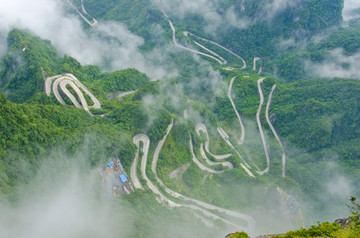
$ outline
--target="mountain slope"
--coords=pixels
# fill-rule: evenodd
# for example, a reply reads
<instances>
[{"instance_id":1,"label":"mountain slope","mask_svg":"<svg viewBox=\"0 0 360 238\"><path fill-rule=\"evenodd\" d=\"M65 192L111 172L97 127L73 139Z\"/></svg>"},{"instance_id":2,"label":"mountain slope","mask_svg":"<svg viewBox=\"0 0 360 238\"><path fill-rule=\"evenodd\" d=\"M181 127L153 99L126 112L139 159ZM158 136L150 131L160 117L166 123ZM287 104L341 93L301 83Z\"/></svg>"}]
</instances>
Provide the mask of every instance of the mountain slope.
<instances>
[{"instance_id":1,"label":"mountain slope","mask_svg":"<svg viewBox=\"0 0 360 238\"><path fill-rule=\"evenodd\" d=\"M171 233L183 237L212 237L241 227L252 234L285 231L306 224L347 214L342 205L351 193L356 196L360 170L358 142L359 133L359 80L341 78L321 78L307 73L303 61L320 62L335 49L344 47L346 55L356 55L357 49L358 27L356 22L340 29L342 1L326 1L312 0L292 3L270 15L265 14L269 6L260 1L211 2L219 7L215 13L225 19L231 9L238 9L238 19L251 19L251 24L245 28L233 26L219 27L217 35L200 25L206 21L206 16L186 12L183 16L171 11L164 4L165 13L161 12L158 5L142 1L111 1L97 2L88 0L84 2L87 13L100 21L115 20L125 22L131 30L145 38L144 52L163 47L171 49L163 52L171 65L179 71L175 76L151 82L149 77L135 69L127 69L109 73L96 66L85 66L70 56L62 56L50 43L22 30L14 29L8 35L8 54L3 58L0 76L0 190L2 198L8 198L15 206L22 203L17 191L35 188L42 194L38 178L45 173L45 182L67 173L79 165L83 181L76 190L95 197L94 204L98 204L100 195L99 169L113 157L119 157L127 173L137 173L140 186L136 185L135 194L113 199L111 207L122 204L134 223L127 221L130 231L124 237L145 236L150 231L150 237L168 237ZM306 47L296 46L283 49L278 48L279 40L303 41ZM67 161L52 170L42 167L56 160ZM181 233L176 228L178 224L198 230ZM311 41L318 31L328 35L318 42ZM281 80L270 75L280 65ZM205 54L209 54L229 62L220 64ZM166 228L168 220L174 221L169 232ZM94 98L98 99L100 107L94 109ZM83 1L73 1L79 10ZM155 27L163 29L157 32L148 30ZM198 58L194 52L205 53ZM118 220L119 216L111 215L111 219ZM343 69L352 68L344 63ZM257 62L257 67L252 68L253 62ZM248 64L241 62L243 56Z\"/></svg>"}]
</instances>

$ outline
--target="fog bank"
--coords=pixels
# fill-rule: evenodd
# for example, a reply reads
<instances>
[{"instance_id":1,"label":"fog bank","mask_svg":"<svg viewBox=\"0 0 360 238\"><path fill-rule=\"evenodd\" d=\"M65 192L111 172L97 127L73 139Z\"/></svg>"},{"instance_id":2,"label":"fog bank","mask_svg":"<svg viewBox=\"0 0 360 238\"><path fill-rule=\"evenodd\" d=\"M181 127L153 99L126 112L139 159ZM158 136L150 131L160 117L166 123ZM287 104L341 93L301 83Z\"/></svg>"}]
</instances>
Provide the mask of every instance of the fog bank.
<instances>
[{"instance_id":1,"label":"fog bank","mask_svg":"<svg viewBox=\"0 0 360 238\"><path fill-rule=\"evenodd\" d=\"M6 0L0 0L1 7L0 12L0 56L4 55L6 48L5 38L8 32L14 27L31 31L42 38L50 40L55 47L63 54L67 54L77 59L81 64L86 65L90 64L102 66L102 68L108 71L113 71L133 67L147 74L153 79L157 79L167 76L172 70L162 66L164 60L160 57L157 61L153 56L163 55L160 53L153 52L146 56L140 52L139 47L143 45L145 40L129 31L125 25L117 22L100 22L89 30L85 30L83 20L77 15L72 15L66 12L70 7L65 1L57 0L39 0L35 1L19 0L8 1ZM146 58L151 58L154 60L150 61Z\"/></svg>"}]
</instances>

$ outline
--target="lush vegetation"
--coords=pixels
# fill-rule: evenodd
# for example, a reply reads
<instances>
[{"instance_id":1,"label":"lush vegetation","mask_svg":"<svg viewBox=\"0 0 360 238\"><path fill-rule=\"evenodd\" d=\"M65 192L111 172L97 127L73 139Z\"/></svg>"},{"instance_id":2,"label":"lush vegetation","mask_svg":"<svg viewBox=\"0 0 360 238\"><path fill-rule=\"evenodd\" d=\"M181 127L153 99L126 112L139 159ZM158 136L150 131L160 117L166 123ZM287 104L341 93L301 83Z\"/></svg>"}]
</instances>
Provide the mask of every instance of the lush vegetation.
<instances>
[{"instance_id":1,"label":"lush vegetation","mask_svg":"<svg viewBox=\"0 0 360 238\"><path fill-rule=\"evenodd\" d=\"M358 237L360 234L360 226L354 222L350 223L346 228L342 228L339 224L335 223L334 223L325 222L320 224L320 223L316 226L311 226L311 228L307 229L303 228L297 231L291 231L287 233L284 235L279 235L273 236L271 237L282 238L286 238L309 237L332 237L337 238L335 237L353 238Z\"/></svg>"},{"instance_id":2,"label":"lush vegetation","mask_svg":"<svg viewBox=\"0 0 360 238\"><path fill-rule=\"evenodd\" d=\"M147 76L134 69L128 69L110 73L104 73L96 66L82 66L74 59L68 56L61 58L49 41L45 41L26 32L15 29L9 33L8 41L9 47L9 54L3 58L0 84L3 92L7 94L0 93L0 135L1 183L0 192L8 191L12 186L25 183L36 173L36 169L47 155L56 148L66 151L70 155L76 152L78 148L87 143L91 144L89 152L89 161L93 166L102 163L111 156L118 156L123 159L124 166L129 166L136 149L129 134L144 131L150 134L151 138L156 139L161 136L166 127L162 120L170 120L165 111L160 112L161 117L151 126L146 125L147 115L136 113L142 111L140 99L127 101L120 104L115 100L111 101L107 100L107 95L113 92L135 90L149 80ZM45 77L62 73L72 73L82 81L102 102L103 108L107 110L115 109L110 115L102 120L90 116L83 110L79 110L72 106L60 106L53 95L47 97L43 92ZM105 113L97 111L93 113ZM121 124L119 120L126 122Z\"/></svg>"},{"instance_id":3,"label":"lush vegetation","mask_svg":"<svg viewBox=\"0 0 360 238\"><path fill-rule=\"evenodd\" d=\"M225 0L227 1L212 2L215 8L216 13L222 18L227 19L230 8L234 11L235 17L246 23L247 27L239 27L235 25L230 25L225 22L212 32L208 32L205 28L208 23L204 17L200 14L192 13L187 13L182 17L175 13L175 9L167 13L173 21L177 30L178 37L182 38L182 31L189 31L206 38L215 40L242 56L247 60L251 60L258 55L264 59L270 59L277 55L277 42L280 40L286 40L293 37L297 40L305 39L335 26L339 26L342 21L342 16L343 0L317 0L295 1L290 4L283 4L283 9L277 10L272 4L265 0L260 0L235 1ZM150 50L165 44L167 39L171 39L171 30L161 11L155 6L148 1L140 0L134 1L126 0L122 1L112 0L100 1L92 0L84 1L84 6L91 15L98 19L119 21L125 23L131 31L141 36L145 39L145 43L142 48L144 50ZM158 24L165 30L159 35ZM78 5L80 9L80 1L75 1Z\"/></svg>"},{"instance_id":4,"label":"lush vegetation","mask_svg":"<svg viewBox=\"0 0 360 238\"><path fill-rule=\"evenodd\" d=\"M193 57L187 52L179 51L169 52L169 62L180 72L176 78L153 82L144 74L132 68L105 74L98 66L83 66L71 56L61 56L49 41L43 40L25 31L14 29L9 33L8 42L9 52L2 60L0 70L0 194L16 201L16 188L30 185L40 166L50 154L59 152L73 158L80 150L90 167L98 167L114 156L119 157L128 172L135 155L136 148L131 139L136 133L146 133L151 140L149 156L164 135L171 119L175 118L175 124L161 151L157 168L159 176L170 188L191 197L219 206L251 213L254 207L259 214L254 214L260 225L269 224L275 226L278 221L288 222L287 214L277 212L283 208L284 197L277 192L279 187L296 197L300 202L310 200L314 203L310 208L315 214L304 211L304 216L317 220L327 215L328 204L341 203L341 199L327 195L326 184L336 175L337 169L327 166L332 162L338 164L355 185L359 183L360 163L360 150L358 146L360 135L360 82L348 79L311 79L304 62L323 62L333 49L342 48L345 55L355 55L360 47L359 23L355 22L340 27L343 0L318 0L296 1L274 15L268 16L265 1L246 0L244 13L239 0L235 6L237 17L251 21L248 27L221 26L216 34L204 31L205 19L195 14L188 14L183 19L172 13L168 13L177 29L177 38L186 45L195 39L223 56L236 68L241 68L241 62L228 53L209 43L192 37L185 38L181 32L187 30L220 43L243 56L249 63L256 56L262 57L267 75L275 71L281 80L268 76L262 85L266 103L273 85L277 84L270 110L270 118L283 142L287 156L287 178L281 178L281 148L265 122L265 104L261 113L261 117L272 159L270 173L251 179L240 165L240 158L217 133L216 129L219 125L228 132L235 147L249 163L262 169L266 167L266 160L257 126L254 121L260 101L257 84L258 76L248 69L243 71L213 71L221 68L213 62L209 64ZM171 39L171 30L162 13L147 1L87 0L84 4L89 14L103 21L112 20L124 22L130 30L142 36L146 41L141 50L146 51L166 45ZM155 232L171 218L181 226L202 227L196 232L197 237L214 235L214 229L205 229L196 218L186 221L184 211L168 211L155 201L148 189L114 201L135 209L130 212L135 224L133 228L138 237L156 236ZM45 77L72 72L101 102L103 109L91 109L95 117L90 116L83 110L77 109L66 99L69 106L60 106L52 94L49 98L43 92ZM235 167L220 174L209 175L192 163L189 140L193 142L195 155L200 158L200 144L205 142L204 136L196 133L193 126L200 122L206 123L210 136L211 152L218 154L233 153L229 160ZM287 233L284 237L334 236L342 233L354 238L359 230L358 217L359 206L355 206L354 217L355 223L346 230L335 224L322 223L307 229ZM237 75L232 91L234 102L244 120L247 133L245 142L242 146L236 143L241 131L238 121L226 92L230 79ZM223 17L232 5L232 1L220 1L216 12ZM279 50L278 43L284 40L294 41L294 45ZM135 90L133 94L119 101L116 97L120 92ZM326 34L323 39L314 43L311 38L318 33ZM183 167L181 176L169 178L171 173ZM155 226L152 222L153 216L163 218ZM232 237L249 237L244 233L237 233ZM154 179L154 175L148 168L149 178ZM216 228L224 226L221 222L216 221ZM188 118L184 119L184 109L189 113ZM270 217L262 217L261 212L266 212ZM169 237L165 232L157 237ZM80 8L80 1L73 2ZM223 167L211 167L218 170Z\"/></svg>"},{"instance_id":5,"label":"lush vegetation","mask_svg":"<svg viewBox=\"0 0 360 238\"><path fill-rule=\"evenodd\" d=\"M228 238L249 238L248 234L247 234L244 232L235 232L237 233L230 234L227 236L225 237Z\"/></svg>"},{"instance_id":6,"label":"lush vegetation","mask_svg":"<svg viewBox=\"0 0 360 238\"><path fill-rule=\"evenodd\" d=\"M359 38L360 26L359 21L354 21L349 23L349 26L343 27L345 26L340 27L326 35L325 38L318 42L310 41L304 45L303 43L294 44L277 56L265 62L265 68L267 72L275 72L279 77L288 81L295 81L301 79L308 79L312 78L312 72L306 69L306 63L310 64L313 63L321 63L327 60L334 61L333 56L331 52L336 49L340 49L342 52L337 53L338 56L350 56L355 54L360 50ZM349 65L349 62L342 65L345 70L355 66Z\"/></svg>"},{"instance_id":7,"label":"lush vegetation","mask_svg":"<svg viewBox=\"0 0 360 238\"><path fill-rule=\"evenodd\" d=\"M71 73L77 77L86 86L93 91L96 96L106 105L106 99L109 93L115 93L119 91L129 91L138 89L141 85L150 80L146 75L134 69L127 69L118 71L111 73L103 73L98 66L83 66L75 59L68 56L60 57L59 54L49 41L43 40L27 32L14 29L9 34L8 41L9 53L1 60L2 67L0 73L0 89L6 94L8 99L18 103L22 103L41 92L43 92L45 77L66 73Z\"/></svg>"},{"instance_id":8,"label":"lush vegetation","mask_svg":"<svg viewBox=\"0 0 360 238\"><path fill-rule=\"evenodd\" d=\"M333 223L327 222L319 223L316 225L312 225L309 229L302 228L298 230L294 231L290 231L285 234L281 235L265 235L265 237L272 238L291 238L325 237L338 238L336 237L347 238L354 238L359 237L360 233L360 224L359 220L360 214L360 205L356 201L356 197L351 197L350 202L352 203L348 206L353 214L354 215L346 219L339 219ZM231 234L225 237L232 238L247 238L249 237L244 231Z\"/></svg>"},{"instance_id":9,"label":"lush vegetation","mask_svg":"<svg viewBox=\"0 0 360 238\"><path fill-rule=\"evenodd\" d=\"M9 33L8 41L9 53L2 60L2 69L0 73L0 88L7 94L9 99L16 102L24 102L24 101L43 89L44 81L42 72L44 70L52 74L55 70L59 61L59 57L55 49L51 45L49 41L42 40L37 37L28 37L28 34L19 30L14 30Z\"/></svg>"}]
</instances>

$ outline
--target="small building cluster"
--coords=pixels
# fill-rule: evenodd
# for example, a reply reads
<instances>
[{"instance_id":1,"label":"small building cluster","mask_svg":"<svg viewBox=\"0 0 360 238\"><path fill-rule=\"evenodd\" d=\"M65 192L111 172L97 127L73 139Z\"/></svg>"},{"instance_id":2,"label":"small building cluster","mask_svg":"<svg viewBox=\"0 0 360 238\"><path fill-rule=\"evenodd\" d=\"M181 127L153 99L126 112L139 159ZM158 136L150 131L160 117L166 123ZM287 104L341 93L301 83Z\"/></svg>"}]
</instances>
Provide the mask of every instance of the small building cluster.
<instances>
[{"instance_id":1,"label":"small building cluster","mask_svg":"<svg viewBox=\"0 0 360 238\"><path fill-rule=\"evenodd\" d=\"M101 173L102 179L103 191L104 197L111 197L119 195L128 194L129 194L135 191L134 190L130 182L127 177L124 169L119 159L117 158L113 158L107 165L103 167L103 169Z\"/></svg>"}]
</instances>

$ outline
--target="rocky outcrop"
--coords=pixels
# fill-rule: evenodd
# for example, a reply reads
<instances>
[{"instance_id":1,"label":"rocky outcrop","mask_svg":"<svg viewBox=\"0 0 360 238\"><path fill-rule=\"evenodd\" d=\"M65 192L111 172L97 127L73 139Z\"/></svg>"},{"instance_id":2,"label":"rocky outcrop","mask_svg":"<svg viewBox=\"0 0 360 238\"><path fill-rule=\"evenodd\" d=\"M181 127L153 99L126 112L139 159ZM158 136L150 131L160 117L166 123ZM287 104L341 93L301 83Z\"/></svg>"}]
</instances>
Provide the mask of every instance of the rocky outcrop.
<instances>
[{"instance_id":1,"label":"rocky outcrop","mask_svg":"<svg viewBox=\"0 0 360 238\"><path fill-rule=\"evenodd\" d=\"M343 219L339 219L335 220L335 223L339 224L343 229L346 229L353 221L353 219L351 218L341 218Z\"/></svg>"}]
</instances>

